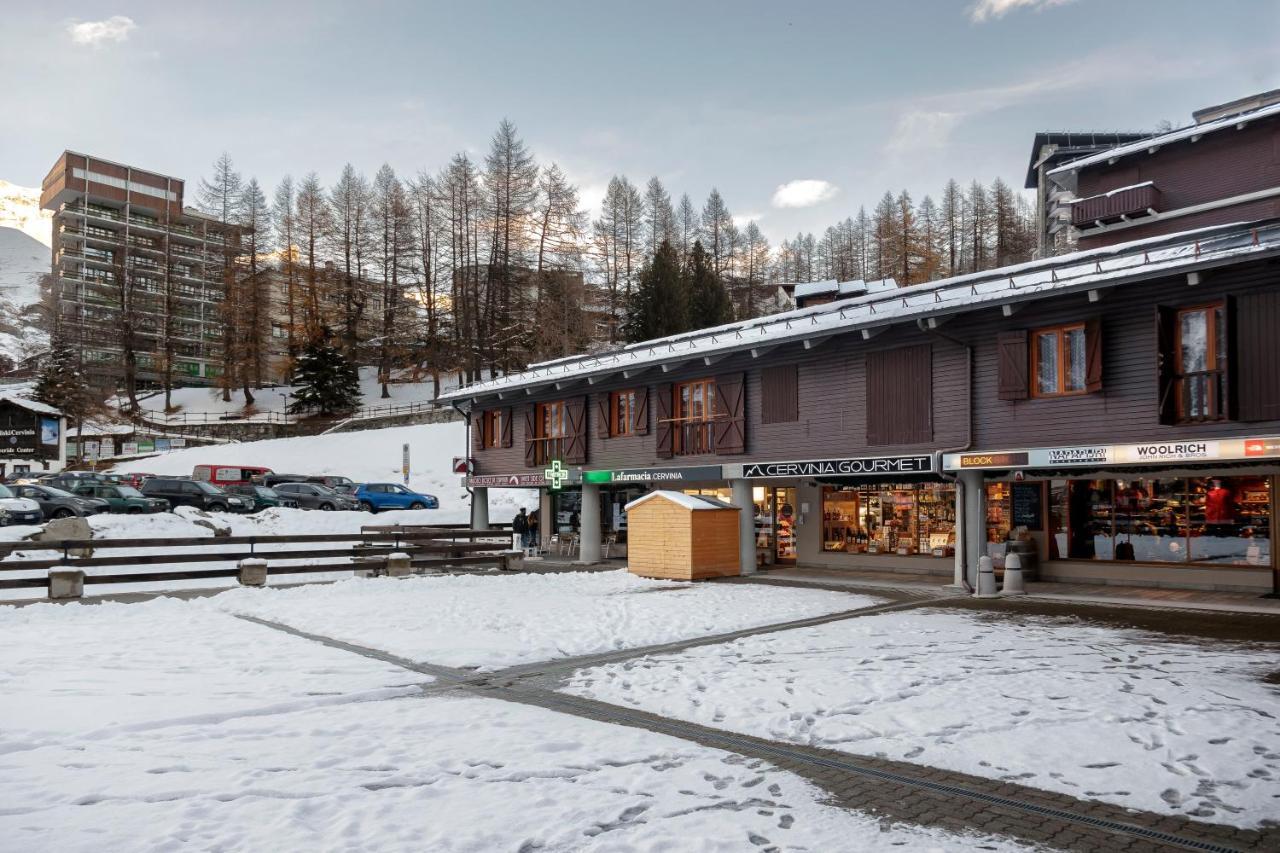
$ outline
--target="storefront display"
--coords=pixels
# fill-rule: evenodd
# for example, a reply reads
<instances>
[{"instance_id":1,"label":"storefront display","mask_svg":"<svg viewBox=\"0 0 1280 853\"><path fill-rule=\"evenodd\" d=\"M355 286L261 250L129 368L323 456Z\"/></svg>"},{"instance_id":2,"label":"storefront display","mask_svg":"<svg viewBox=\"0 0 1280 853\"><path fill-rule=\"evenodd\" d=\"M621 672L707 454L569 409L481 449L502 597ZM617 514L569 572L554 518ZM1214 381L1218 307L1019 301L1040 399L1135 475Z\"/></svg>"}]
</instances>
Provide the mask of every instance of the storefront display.
<instances>
[{"instance_id":1,"label":"storefront display","mask_svg":"<svg viewBox=\"0 0 1280 853\"><path fill-rule=\"evenodd\" d=\"M1053 480L1048 482L1048 555L1050 559L1106 560L1207 565L1271 566L1272 482L1269 476L1221 477ZM988 522L992 542L1008 537L1009 528L991 522L1004 516L1002 510L993 509L994 497L1011 484L991 484L988 491Z\"/></svg>"},{"instance_id":2,"label":"storefront display","mask_svg":"<svg viewBox=\"0 0 1280 853\"><path fill-rule=\"evenodd\" d=\"M918 483L890 485L863 485L844 487L823 487L823 550L830 552L916 554L943 556L953 553L955 529L955 489L949 484Z\"/></svg>"}]
</instances>

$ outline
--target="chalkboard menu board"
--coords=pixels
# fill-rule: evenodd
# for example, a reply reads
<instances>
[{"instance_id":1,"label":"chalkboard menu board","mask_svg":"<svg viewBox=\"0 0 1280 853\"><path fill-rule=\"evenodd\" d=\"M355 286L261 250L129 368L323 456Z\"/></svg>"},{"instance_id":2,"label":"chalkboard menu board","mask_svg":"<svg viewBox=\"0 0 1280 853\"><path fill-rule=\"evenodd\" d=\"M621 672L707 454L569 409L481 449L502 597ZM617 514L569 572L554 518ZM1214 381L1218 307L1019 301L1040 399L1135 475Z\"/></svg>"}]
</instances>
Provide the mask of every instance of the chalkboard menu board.
<instances>
[{"instance_id":1,"label":"chalkboard menu board","mask_svg":"<svg viewBox=\"0 0 1280 853\"><path fill-rule=\"evenodd\" d=\"M1038 483L1013 483L1012 488L1012 524L1016 527L1024 527L1033 531L1043 529L1042 485Z\"/></svg>"}]
</instances>

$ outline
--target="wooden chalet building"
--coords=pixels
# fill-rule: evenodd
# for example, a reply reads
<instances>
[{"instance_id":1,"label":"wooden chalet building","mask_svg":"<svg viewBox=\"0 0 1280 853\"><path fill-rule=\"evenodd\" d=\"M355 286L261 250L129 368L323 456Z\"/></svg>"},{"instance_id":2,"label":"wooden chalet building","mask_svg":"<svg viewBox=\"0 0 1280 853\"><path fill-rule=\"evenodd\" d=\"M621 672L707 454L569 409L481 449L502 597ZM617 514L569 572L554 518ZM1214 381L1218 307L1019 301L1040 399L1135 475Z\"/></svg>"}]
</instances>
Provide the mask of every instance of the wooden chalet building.
<instances>
[{"instance_id":1,"label":"wooden chalet building","mask_svg":"<svg viewBox=\"0 0 1280 853\"><path fill-rule=\"evenodd\" d=\"M1280 220L1273 218L1180 230L1184 216L1146 223L1143 238L980 273L819 304L786 313L546 363L443 395L469 418L473 524L486 525L488 487L542 489L544 536L579 521L583 562L597 561L606 535L625 542L625 504L654 487L715 496L739 506L741 571L788 563L940 574L974 582L978 558L987 553L999 564L1010 547L1036 555L1041 578L1266 591L1280 569L1272 542L1280 461ZM1182 157L1182 140L1156 136L1134 155L1153 171L1160 156ZM1080 182L1094 181L1090 168L1115 168L1104 152L1074 166ZM1280 151L1280 122L1256 115L1247 122L1269 130L1274 151ZM1252 136L1223 134L1251 146Z\"/></svg>"}]
</instances>

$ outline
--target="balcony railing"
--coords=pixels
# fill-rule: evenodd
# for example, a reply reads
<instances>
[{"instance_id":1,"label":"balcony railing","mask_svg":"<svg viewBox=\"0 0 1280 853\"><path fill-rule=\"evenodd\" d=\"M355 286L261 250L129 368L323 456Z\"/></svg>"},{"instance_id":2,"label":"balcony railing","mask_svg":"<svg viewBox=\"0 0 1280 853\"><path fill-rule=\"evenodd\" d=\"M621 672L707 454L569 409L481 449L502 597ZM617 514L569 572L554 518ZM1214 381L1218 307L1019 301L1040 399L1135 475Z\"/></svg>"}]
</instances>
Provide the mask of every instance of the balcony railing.
<instances>
[{"instance_id":1,"label":"balcony railing","mask_svg":"<svg viewBox=\"0 0 1280 853\"><path fill-rule=\"evenodd\" d=\"M1151 215L1160 210L1161 194L1152 182L1148 182L1073 201L1071 208L1073 226L1084 228L1098 224Z\"/></svg>"},{"instance_id":2,"label":"balcony railing","mask_svg":"<svg viewBox=\"0 0 1280 853\"><path fill-rule=\"evenodd\" d=\"M539 465L548 464L556 459L563 459L568 438L564 436L553 436L551 437L535 437L528 439L533 448L533 465Z\"/></svg>"},{"instance_id":3,"label":"balcony railing","mask_svg":"<svg viewBox=\"0 0 1280 853\"><path fill-rule=\"evenodd\" d=\"M714 421L698 419L672 419L672 449L674 454L679 456L709 454L714 452Z\"/></svg>"},{"instance_id":4,"label":"balcony railing","mask_svg":"<svg viewBox=\"0 0 1280 853\"><path fill-rule=\"evenodd\" d=\"M1224 373L1220 370L1209 370L1184 374L1177 379L1176 391L1177 395L1178 418L1180 422L1200 422L1222 420L1225 416Z\"/></svg>"}]
</instances>

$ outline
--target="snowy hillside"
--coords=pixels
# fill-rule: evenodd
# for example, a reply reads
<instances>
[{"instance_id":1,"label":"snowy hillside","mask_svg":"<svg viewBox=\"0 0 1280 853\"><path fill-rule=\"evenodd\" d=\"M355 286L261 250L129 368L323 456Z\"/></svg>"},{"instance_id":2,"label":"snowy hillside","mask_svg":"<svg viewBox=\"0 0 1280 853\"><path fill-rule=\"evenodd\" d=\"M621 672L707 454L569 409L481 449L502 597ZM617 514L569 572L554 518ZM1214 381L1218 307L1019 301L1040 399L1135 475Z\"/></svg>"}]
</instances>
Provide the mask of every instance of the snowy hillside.
<instances>
[{"instance_id":1,"label":"snowy hillside","mask_svg":"<svg viewBox=\"0 0 1280 853\"><path fill-rule=\"evenodd\" d=\"M196 464L238 464L268 467L278 473L317 475L343 475L362 482L400 482L402 445L409 443L411 456L410 488L438 496L441 505L439 511L428 511L431 520L448 523L469 521L469 507L466 490L460 485L460 477L451 472L452 456L462 454L465 448L465 426L461 421L304 437L267 440L178 450L122 464L114 470L190 476ZM538 501L534 490L495 490L490 490L490 519L495 522L510 521L521 505L532 509Z\"/></svg>"},{"instance_id":2,"label":"snowy hillside","mask_svg":"<svg viewBox=\"0 0 1280 853\"><path fill-rule=\"evenodd\" d=\"M40 301L40 276L50 271L50 246L52 239L52 226L50 213L39 208L39 190L21 187L0 180L0 353L16 361L47 344L47 335L37 327L36 307Z\"/></svg>"}]
</instances>

